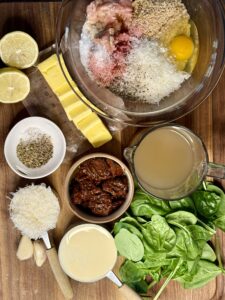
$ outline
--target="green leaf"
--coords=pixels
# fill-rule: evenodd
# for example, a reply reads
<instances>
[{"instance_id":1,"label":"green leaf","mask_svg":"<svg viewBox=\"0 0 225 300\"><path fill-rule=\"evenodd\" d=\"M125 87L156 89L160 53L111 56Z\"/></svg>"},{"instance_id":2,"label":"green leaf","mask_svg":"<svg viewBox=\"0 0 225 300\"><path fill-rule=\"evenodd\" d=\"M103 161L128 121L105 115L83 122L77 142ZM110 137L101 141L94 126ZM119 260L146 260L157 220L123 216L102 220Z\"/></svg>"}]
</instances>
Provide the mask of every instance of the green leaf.
<instances>
[{"instance_id":1,"label":"green leaf","mask_svg":"<svg viewBox=\"0 0 225 300\"><path fill-rule=\"evenodd\" d=\"M198 247L201 247L202 245L202 250L206 242L209 241L211 239L212 235L213 234L204 228L198 225L190 225L188 226L187 227L188 231L190 232L193 239L198 245Z\"/></svg>"},{"instance_id":2,"label":"green leaf","mask_svg":"<svg viewBox=\"0 0 225 300\"><path fill-rule=\"evenodd\" d=\"M207 182L205 183L206 187L206 191L213 192L220 196L221 198L225 196L224 191L217 186L216 186L210 182Z\"/></svg>"},{"instance_id":3,"label":"green leaf","mask_svg":"<svg viewBox=\"0 0 225 300\"><path fill-rule=\"evenodd\" d=\"M174 258L170 259L167 259L167 265L163 266L162 275L163 277L167 277L176 267L180 259L181 258ZM182 263L177 270L176 274L174 274L173 279L177 277L183 276L187 271L188 273L188 266L186 261L183 261Z\"/></svg>"},{"instance_id":4,"label":"green leaf","mask_svg":"<svg viewBox=\"0 0 225 300\"><path fill-rule=\"evenodd\" d=\"M120 222L115 223L113 230L114 234L117 235L122 228L126 229L137 236L141 239L142 239L142 235L140 231L134 226L130 224L128 224L124 222L120 221Z\"/></svg>"},{"instance_id":5,"label":"green leaf","mask_svg":"<svg viewBox=\"0 0 225 300\"><path fill-rule=\"evenodd\" d=\"M142 224L146 224L144 223L149 222L147 220L141 217L136 217L138 222Z\"/></svg>"},{"instance_id":6,"label":"green leaf","mask_svg":"<svg viewBox=\"0 0 225 300\"><path fill-rule=\"evenodd\" d=\"M138 293L141 294L146 294L148 290L148 285L146 281L144 280L139 281L134 283L127 283L127 285ZM148 299L146 296L146 299L150 300L149 296ZM143 297L142 298L143 300Z\"/></svg>"},{"instance_id":7,"label":"green leaf","mask_svg":"<svg viewBox=\"0 0 225 300\"><path fill-rule=\"evenodd\" d=\"M176 266L175 267L171 272L165 281L156 295L153 300L155 300L159 299L159 298L163 291L166 287L170 281L176 274L178 270L183 262L182 259L179 259Z\"/></svg>"},{"instance_id":8,"label":"green leaf","mask_svg":"<svg viewBox=\"0 0 225 300\"><path fill-rule=\"evenodd\" d=\"M152 218L151 222L147 223L147 225L142 230L143 238L147 245L148 246L154 251L159 252L167 252L171 250L175 246L176 240L176 235L174 231L169 226L164 218L158 215L153 215ZM149 248L145 250L149 251Z\"/></svg>"},{"instance_id":9,"label":"green leaf","mask_svg":"<svg viewBox=\"0 0 225 300\"><path fill-rule=\"evenodd\" d=\"M195 206L199 214L206 218L210 218L214 215L215 215L219 207L221 201L221 197L216 194L216 193L204 191L197 191L192 194L192 198L195 204Z\"/></svg>"},{"instance_id":10,"label":"green leaf","mask_svg":"<svg viewBox=\"0 0 225 300\"><path fill-rule=\"evenodd\" d=\"M208 243L206 243L203 249L201 259L203 260L207 260L213 262L216 260L216 255L214 251L210 246Z\"/></svg>"},{"instance_id":11,"label":"green leaf","mask_svg":"<svg viewBox=\"0 0 225 300\"><path fill-rule=\"evenodd\" d=\"M220 230L225 231L225 215L223 216L222 216L214 220L213 223L216 227L222 229Z\"/></svg>"},{"instance_id":12,"label":"green leaf","mask_svg":"<svg viewBox=\"0 0 225 300\"><path fill-rule=\"evenodd\" d=\"M153 214L159 215L163 215L161 216L168 214L171 210L168 202L155 198L154 197L149 195L142 191L143 190L138 189L135 193L133 200L131 204L131 210L134 215L137 216L150 218Z\"/></svg>"},{"instance_id":13,"label":"green leaf","mask_svg":"<svg viewBox=\"0 0 225 300\"><path fill-rule=\"evenodd\" d=\"M136 227L140 230L142 229L141 223L140 225L139 222L134 218L129 216L129 217L122 218L120 221L121 222L127 223Z\"/></svg>"},{"instance_id":14,"label":"green leaf","mask_svg":"<svg viewBox=\"0 0 225 300\"><path fill-rule=\"evenodd\" d=\"M187 280L186 275L183 276L176 279L176 281L180 282L182 286L186 289L190 289L202 287L203 286L220 274L222 273L222 270L214 264L211 262L206 261L204 260L200 260L198 264L197 272L193 277L191 281Z\"/></svg>"},{"instance_id":15,"label":"green leaf","mask_svg":"<svg viewBox=\"0 0 225 300\"><path fill-rule=\"evenodd\" d=\"M185 211L178 211L167 215L166 218L167 222L169 223L173 222L173 221L182 225L195 225L197 222L197 217L193 214L189 212Z\"/></svg>"},{"instance_id":16,"label":"green leaf","mask_svg":"<svg viewBox=\"0 0 225 300\"><path fill-rule=\"evenodd\" d=\"M183 210L188 211L193 213L197 213L196 212L195 206L193 200L189 197L184 198L179 200L174 201L170 201L169 204L172 210L174 211Z\"/></svg>"},{"instance_id":17,"label":"green leaf","mask_svg":"<svg viewBox=\"0 0 225 300\"><path fill-rule=\"evenodd\" d=\"M117 249L120 254L121 255L133 261L138 261L142 259L144 255L144 249L143 245L141 241L136 235L131 233L126 229L122 228L119 232L115 237L115 242Z\"/></svg>"},{"instance_id":18,"label":"green leaf","mask_svg":"<svg viewBox=\"0 0 225 300\"><path fill-rule=\"evenodd\" d=\"M120 271L121 280L124 282L129 283L133 283L138 282L146 278L144 277L149 274L149 270L141 267L139 262L136 263L129 260L126 260L124 264L121 267L119 273Z\"/></svg>"},{"instance_id":19,"label":"green leaf","mask_svg":"<svg viewBox=\"0 0 225 300\"><path fill-rule=\"evenodd\" d=\"M145 256L145 261L144 259L143 266L146 268L150 268L148 269L160 267L170 264L169 263L168 259L166 259L166 254L160 253L153 253Z\"/></svg>"},{"instance_id":20,"label":"green leaf","mask_svg":"<svg viewBox=\"0 0 225 300\"><path fill-rule=\"evenodd\" d=\"M176 229L176 234L177 238L175 247L167 255L168 258L176 257L180 257L184 260L195 260L200 254L201 253L199 248L198 247L198 246L193 239L189 231L186 231L182 229Z\"/></svg>"}]
</instances>

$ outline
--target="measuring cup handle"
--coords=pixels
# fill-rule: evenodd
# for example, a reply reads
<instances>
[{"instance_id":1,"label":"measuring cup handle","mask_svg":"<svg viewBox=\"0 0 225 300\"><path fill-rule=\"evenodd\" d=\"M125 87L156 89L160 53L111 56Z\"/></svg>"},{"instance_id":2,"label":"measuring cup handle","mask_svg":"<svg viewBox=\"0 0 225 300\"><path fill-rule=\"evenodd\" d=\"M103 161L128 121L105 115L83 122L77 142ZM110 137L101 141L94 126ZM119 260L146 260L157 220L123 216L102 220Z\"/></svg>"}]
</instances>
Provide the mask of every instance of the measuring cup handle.
<instances>
[{"instance_id":1,"label":"measuring cup handle","mask_svg":"<svg viewBox=\"0 0 225 300\"><path fill-rule=\"evenodd\" d=\"M208 165L207 176L219 179L225 179L225 166L223 165L212 163L210 162Z\"/></svg>"},{"instance_id":2,"label":"measuring cup handle","mask_svg":"<svg viewBox=\"0 0 225 300\"><path fill-rule=\"evenodd\" d=\"M119 288L119 290L124 297L128 300L140 300L142 299L138 294L125 284L123 284L122 287Z\"/></svg>"},{"instance_id":3,"label":"measuring cup handle","mask_svg":"<svg viewBox=\"0 0 225 300\"><path fill-rule=\"evenodd\" d=\"M70 282L68 277L67 276L63 271L61 267L59 262L58 255L55 248L50 248L52 249L47 250L47 256L52 270L56 280L66 300L67 299L72 299L73 297L73 290Z\"/></svg>"}]
</instances>

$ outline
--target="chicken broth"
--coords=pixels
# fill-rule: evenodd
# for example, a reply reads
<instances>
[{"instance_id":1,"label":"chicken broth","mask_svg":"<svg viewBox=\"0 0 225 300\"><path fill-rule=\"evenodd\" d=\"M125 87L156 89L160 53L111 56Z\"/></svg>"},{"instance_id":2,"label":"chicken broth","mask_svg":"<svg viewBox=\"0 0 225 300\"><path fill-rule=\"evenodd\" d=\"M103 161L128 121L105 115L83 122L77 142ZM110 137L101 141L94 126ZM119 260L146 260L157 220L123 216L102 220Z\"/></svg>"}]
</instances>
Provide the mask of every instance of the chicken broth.
<instances>
[{"instance_id":1,"label":"chicken broth","mask_svg":"<svg viewBox=\"0 0 225 300\"><path fill-rule=\"evenodd\" d=\"M82 282L93 282L103 278L113 267L117 258L117 252L113 237L105 229L100 226L91 224L83 224L85 225L76 226L67 233L61 242L59 249L59 259L62 267L66 274L75 280Z\"/></svg>"},{"instance_id":2,"label":"chicken broth","mask_svg":"<svg viewBox=\"0 0 225 300\"><path fill-rule=\"evenodd\" d=\"M151 132L141 141L136 150L134 156L134 166L136 175L140 183L145 189L150 191L151 187L159 189L170 189L184 183L192 172L194 165L194 156L192 144L192 141L182 134L182 129L178 131L174 129L171 127L162 127Z\"/></svg>"}]
</instances>

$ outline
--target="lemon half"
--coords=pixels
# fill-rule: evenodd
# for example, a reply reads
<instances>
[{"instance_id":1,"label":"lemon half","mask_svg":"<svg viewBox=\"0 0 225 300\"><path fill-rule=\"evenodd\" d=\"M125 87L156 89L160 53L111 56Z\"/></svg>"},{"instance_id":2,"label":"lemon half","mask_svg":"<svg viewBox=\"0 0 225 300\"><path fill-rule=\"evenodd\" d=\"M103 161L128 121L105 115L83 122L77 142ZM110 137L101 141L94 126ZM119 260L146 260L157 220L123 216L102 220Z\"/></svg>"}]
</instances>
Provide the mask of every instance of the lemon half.
<instances>
[{"instance_id":1,"label":"lemon half","mask_svg":"<svg viewBox=\"0 0 225 300\"><path fill-rule=\"evenodd\" d=\"M30 83L29 79L22 71L12 68L2 68L4 69L0 69L0 102L7 103L15 103L23 100L26 98L30 91Z\"/></svg>"},{"instance_id":2,"label":"lemon half","mask_svg":"<svg viewBox=\"0 0 225 300\"><path fill-rule=\"evenodd\" d=\"M30 35L24 32L20 31L16 31L9 33L2 37L0 41L0 55L2 60L5 64L9 66L14 67L21 69L27 68L33 66L37 60L39 52L37 43Z\"/></svg>"}]
</instances>

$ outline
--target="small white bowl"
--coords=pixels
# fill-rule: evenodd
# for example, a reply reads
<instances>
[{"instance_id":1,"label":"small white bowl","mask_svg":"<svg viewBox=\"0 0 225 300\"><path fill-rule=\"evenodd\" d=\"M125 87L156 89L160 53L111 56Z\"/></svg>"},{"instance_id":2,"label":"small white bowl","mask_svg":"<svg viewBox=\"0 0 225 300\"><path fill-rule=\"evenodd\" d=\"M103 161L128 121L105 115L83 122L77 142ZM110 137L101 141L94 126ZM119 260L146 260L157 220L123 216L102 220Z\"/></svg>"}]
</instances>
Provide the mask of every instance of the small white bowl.
<instances>
[{"instance_id":1,"label":"small white bowl","mask_svg":"<svg viewBox=\"0 0 225 300\"><path fill-rule=\"evenodd\" d=\"M17 123L12 129L9 133L5 141L4 150L4 154L7 162L11 169L17 174L22 177L30 179L36 179L46 177L52 173L60 166L64 159L66 151L66 143L65 138L62 132L56 124L49 120L45 118L39 117L28 117ZM51 137L51 139L53 146L53 155L51 159L44 165L39 168L28 168L18 159L16 151L17 146L23 137L25 133L29 128L37 128L45 134Z\"/></svg>"}]
</instances>

